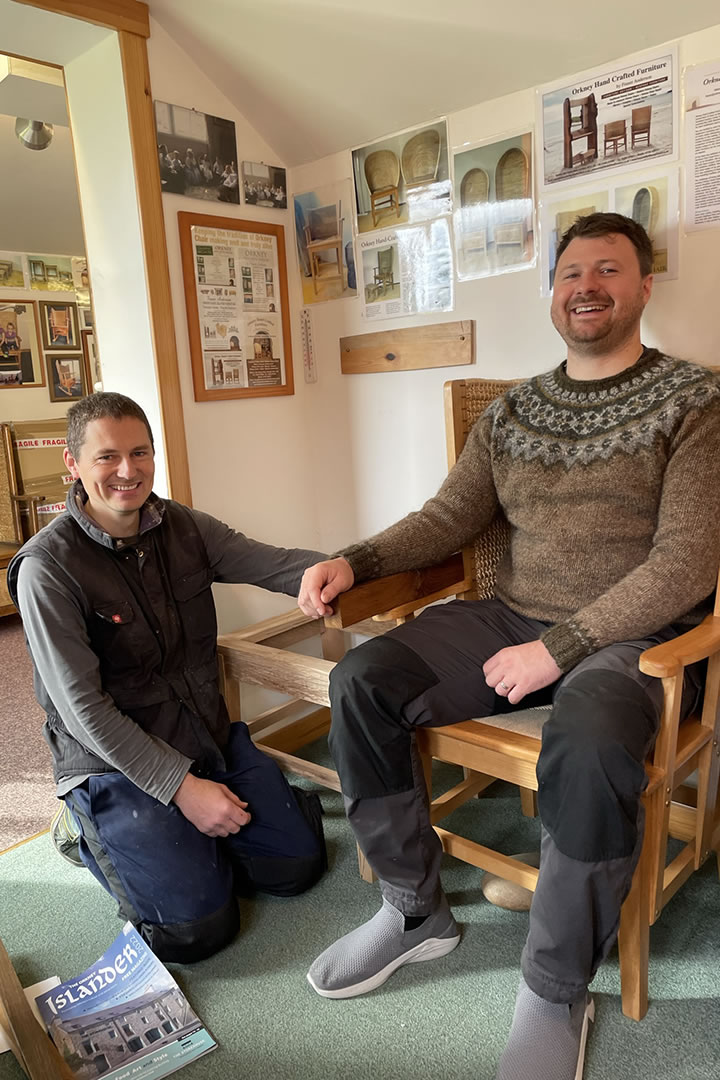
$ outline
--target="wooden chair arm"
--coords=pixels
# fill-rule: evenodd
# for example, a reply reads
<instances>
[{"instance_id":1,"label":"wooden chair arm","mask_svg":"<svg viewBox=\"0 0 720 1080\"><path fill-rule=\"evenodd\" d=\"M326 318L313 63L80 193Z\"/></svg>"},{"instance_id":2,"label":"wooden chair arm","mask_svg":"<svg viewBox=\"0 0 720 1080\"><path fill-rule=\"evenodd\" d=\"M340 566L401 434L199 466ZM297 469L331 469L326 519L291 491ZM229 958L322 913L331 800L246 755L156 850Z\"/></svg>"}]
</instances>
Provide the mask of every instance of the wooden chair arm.
<instances>
[{"instance_id":1,"label":"wooden chair arm","mask_svg":"<svg viewBox=\"0 0 720 1080\"><path fill-rule=\"evenodd\" d=\"M335 664L331 661L237 638L231 642L232 635L226 635L219 639L218 651L222 658L226 675L237 679L241 682L253 684L293 696L312 703L325 706L329 705L328 686L329 675Z\"/></svg>"},{"instance_id":2,"label":"wooden chair arm","mask_svg":"<svg viewBox=\"0 0 720 1080\"><path fill-rule=\"evenodd\" d=\"M378 614L387 613L401 606L411 605L411 609L424 606L441 593L446 596L458 592L466 591L468 585L465 576L462 553L456 553L443 562L431 567L396 574L364 583L349 590L338 597L334 603L334 614L325 618L325 625L332 629L344 629Z\"/></svg>"},{"instance_id":3,"label":"wooden chair arm","mask_svg":"<svg viewBox=\"0 0 720 1080\"><path fill-rule=\"evenodd\" d=\"M677 675L682 668L708 657L720 650L720 617L708 616L700 625L672 640L655 646L643 652L639 659L639 666L641 671L654 677L665 678Z\"/></svg>"}]
</instances>

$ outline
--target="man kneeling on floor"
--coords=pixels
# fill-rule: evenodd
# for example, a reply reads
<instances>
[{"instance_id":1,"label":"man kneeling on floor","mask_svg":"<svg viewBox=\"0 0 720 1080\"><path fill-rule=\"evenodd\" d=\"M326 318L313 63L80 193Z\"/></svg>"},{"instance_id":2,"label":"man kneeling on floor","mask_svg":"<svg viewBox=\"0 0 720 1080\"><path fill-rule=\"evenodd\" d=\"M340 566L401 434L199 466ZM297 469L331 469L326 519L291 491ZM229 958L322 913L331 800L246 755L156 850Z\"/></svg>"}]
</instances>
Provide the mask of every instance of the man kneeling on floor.
<instances>
[{"instance_id":1,"label":"man kneeling on floor","mask_svg":"<svg viewBox=\"0 0 720 1080\"><path fill-rule=\"evenodd\" d=\"M67 511L23 545L9 567L8 585L21 615L34 668L36 694L47 715L45 734L53 756L57 793L71 809L81 827L80 858L118 903L120 917L131 920L156 954L165 961L190 962L206 958L229 942L240 927L236 895L258 890L285 897L305 891L321 876L326 864L319 800L289 786L275 763L254 746L243 723L230 724L218 684L217 631L212 582L248 583L296 596L304 569L318 560L318 552L275 548L249 539L209 515L153 494L154 442L145 413L134 401L117 393L95 393L69 409L65 462L75 481L68 494Z\"/></svg>"},{"instance_id":2,"label":"man kneeling on floor","mask_svg":"<svg viewBox=\"0 0 720 1080\"><path fill-rule=\"evenodd\" d=\"M639 321L652 290L652 249L645 231L632 220L613 214L595 214L579 220L559 243L551 316L567 347L567 360L556 369L509 390L480 417L438 495L394 526L306 572L298 601L307 614L325 615L333 598L357 581L437 563L481 534L500 508L510 525L510 548L499 566L494 600L431 606L420 617L351 651L331 673L332 745L349 819L360 846L382 885L383 908L372 920L326 949L307 975L319 995L348 998L380 986L401 964L445 955L460 937L440 884L441 845L429 822L426 789L412 740L415 726L448 724L498 712L500 706L553 701L537 769L542 827L541 860L511 1035L499 1065L498 1080L574 1080L581 1075L587 1023L593 1013L587 987L616 938L621 904L628 892L642 842L641 794L646 782L644 763L658 730L663 684L639 672L638 657L647 648L700 621L717 578L720 499L720 384L710 371L642 346ZM686 676L685 712L698 696L698 673L690 670Z\"/></svg>"}]
</instances>

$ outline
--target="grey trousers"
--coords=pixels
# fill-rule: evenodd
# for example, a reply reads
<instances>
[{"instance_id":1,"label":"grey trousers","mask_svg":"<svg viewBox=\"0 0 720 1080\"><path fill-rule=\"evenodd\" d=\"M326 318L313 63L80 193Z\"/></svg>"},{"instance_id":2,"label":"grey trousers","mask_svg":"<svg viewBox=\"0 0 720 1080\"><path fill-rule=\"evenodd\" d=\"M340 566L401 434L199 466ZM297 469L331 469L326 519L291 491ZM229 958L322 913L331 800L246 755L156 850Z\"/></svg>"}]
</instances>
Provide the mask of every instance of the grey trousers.
<instances>
[{"instance_id":1,"label":"grey trousers","mask_svg":"<svg viewBox=\"0 0 720 1080\"><path fill-rule=\"evenodd\" d=\"M544 729L538 768L538 805L543 828L539 881L531 909L529 934L522 958L523 977L535 992L552 1002L571 1002L581 997L616 938L621 904L628 892L642 842L641 797L646 781L644 762L656 736L662 701L662 683L639 672L637 660L643 650L677 635L671 626L645 639L613 645L584 660L551 687L523 699L518 709L552 701L553 707ZM424 915L433 910L440 892L441 845L430 824L427 792L414 740L416 727L440 726L513 708L486 685L481 665L501 648L537 639L546 625L514 613L499 601L457 602L428 609L417 619L352 650L334 669L329 684L333 719L329 742L341 781L347 815L361 849L380 880L383 896L406 915ZM685 712L691 708L699 694L699 673L691 671L686 681Z\"/></svg>"}]
</instances>

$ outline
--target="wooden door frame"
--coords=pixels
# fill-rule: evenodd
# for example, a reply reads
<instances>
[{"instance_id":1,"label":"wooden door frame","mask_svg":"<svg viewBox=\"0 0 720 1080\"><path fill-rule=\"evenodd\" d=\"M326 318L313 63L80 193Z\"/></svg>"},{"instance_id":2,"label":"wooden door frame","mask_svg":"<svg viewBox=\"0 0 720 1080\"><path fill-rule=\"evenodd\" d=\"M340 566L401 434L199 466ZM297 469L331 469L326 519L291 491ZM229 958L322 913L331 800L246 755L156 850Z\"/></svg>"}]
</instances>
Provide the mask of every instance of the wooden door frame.
<instances>
[{"instance_id":1,"label":"wooden door frame","mask_svg":"<svg viewBox=\"0 0 720 1080\"><path fill-rule=\"evenodd\" d=\"M172 497L191 506L191 488L180 385L166 237L146 41L150 34L148 6L138 0L14 0L19 3L88 22L118 32L139 211L159 402L163 428L169 491Z\"/></svg>"}]
</instances>

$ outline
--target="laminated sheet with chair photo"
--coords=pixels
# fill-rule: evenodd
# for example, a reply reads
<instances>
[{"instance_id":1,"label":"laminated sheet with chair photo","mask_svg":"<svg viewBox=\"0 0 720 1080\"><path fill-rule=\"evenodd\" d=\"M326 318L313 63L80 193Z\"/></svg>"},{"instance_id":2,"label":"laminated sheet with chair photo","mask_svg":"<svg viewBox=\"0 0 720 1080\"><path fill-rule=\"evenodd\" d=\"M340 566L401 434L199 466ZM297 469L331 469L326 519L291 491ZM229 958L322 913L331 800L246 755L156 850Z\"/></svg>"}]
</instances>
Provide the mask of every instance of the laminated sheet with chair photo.
<instances>
[{"instance_id":1,"label":"laminated sheet with chair photo","mask_svg":"<svg viewBox=\"0 0 720 1080\"><path fill-rule=\"evenodd\" d=\"M639 1021L646 1014L648 999L649 930L673 895L720 845L720 818L717 811L718 775L718 703L720 696L720 602L717 598L714 614L681 637L645 651L639 660L642 671L663 681L664 705L658 738L646 764L647 785L643 798L646 820L642 853L629 895L622 908L619 941L622 1010L629 1017ZM329 730L328 677L349 642L343 635L353 631L378 633L411 618L426 605L453 596L468 599L492 597L495 569L507 545L507 524L499 517L474 545L434 567L362 583L337 599L333 616L314 621L296 611L219 638L219 653L226 698L232 719L240 719L240 684L246 683L286 693L290 699L250 721L251 737L287 770L338 790L337 773L300 757L302 748ZM538 870L513 857L442 828L442 819L500 779L519 787L519 809L533 815L541 729L548 711L521 709L511 713L417 731L417 743L429 777L432 758L463 767L463 777L453 788L431 801L431 818L446 853L531 890L536 886ZM454 464L474 423L491 401L514 383L476 379L446 383L446 428L449 466ZM684 667L707 658L708 670L702 710L680 723L681 695ZM294 642L319 635L323 658L293 653L289 648ZM360 855L361 874L368 880L372 874ZM476 805L477 815L484 813L481 798Z\"/></svg>"}]
</instances>

